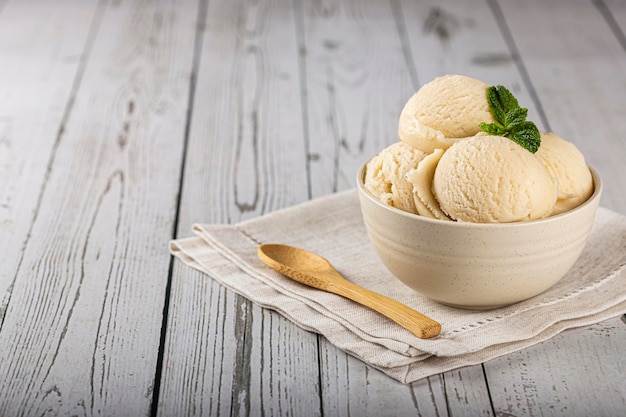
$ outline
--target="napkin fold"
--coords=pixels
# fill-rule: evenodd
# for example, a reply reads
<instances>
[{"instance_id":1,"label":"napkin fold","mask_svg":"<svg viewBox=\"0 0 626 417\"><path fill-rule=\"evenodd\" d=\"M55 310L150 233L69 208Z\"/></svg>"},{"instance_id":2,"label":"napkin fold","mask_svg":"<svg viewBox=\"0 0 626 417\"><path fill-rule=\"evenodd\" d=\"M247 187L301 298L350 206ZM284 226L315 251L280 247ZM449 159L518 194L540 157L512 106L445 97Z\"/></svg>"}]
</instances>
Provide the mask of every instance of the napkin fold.
<instances>
[{"instance_id":1,"label":"napkin fold","mask_svg":"<svg viewBox=\"0 0 626 417\"><path fill-rule=\"evenodd\" d=\"M626 217L600 207L586 246L577 262L563 279L542 294L514 305L485 311L464 310L441 305L409 289L386 270L371 247L362 219L356 191L350 190L317 199L233 225L215 225L197 224L192 227L195 236L175 240L170 243L170 252L188 265L205 273L228 288L260 305L277 311L302 328L321 334L336 346L403 383L409 383L428 376L463 366L477 364L527 347L547 339L566 329L593 324L626 312ZM339 272L352 282L397 300L433 318L442 324L442 333L434 339L420 339L390 320L371 310L339 296L314 289L293 281L266 266L257 258L257 246L263 243L283 243L307 249L328 259Z\"/></svg>"}]
</instances>

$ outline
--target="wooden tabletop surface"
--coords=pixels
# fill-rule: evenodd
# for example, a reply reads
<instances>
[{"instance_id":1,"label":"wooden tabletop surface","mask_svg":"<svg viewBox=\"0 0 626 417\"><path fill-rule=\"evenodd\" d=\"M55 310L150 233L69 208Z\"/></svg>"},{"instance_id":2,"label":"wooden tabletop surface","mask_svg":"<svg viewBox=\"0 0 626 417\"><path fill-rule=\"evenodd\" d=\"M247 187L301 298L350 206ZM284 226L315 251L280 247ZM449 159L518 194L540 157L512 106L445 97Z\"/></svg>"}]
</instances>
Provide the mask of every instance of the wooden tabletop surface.
<instances>
[{"instance_id":1,"label":"wooden tabletop surface","mask_svg":"<svg viewBox=\"0 0 626 417\"><path fill-rule=\"evenodd\" d=\"M403 385L336 348L324 338L297 327L279 314L262 308L169 257L168 241L190 235L192 223L235 223L354 186L356 167L375 152L397 140L397 120L403 104L419 86L441 74L458 73L509 86L541 130L551 130L576 144L605 181L602 205L626 216L626 2L615 0L582 1L441 0L179 0L175 1L103 0L0 0L0 331L0 416L504 416L626 416L626 323L619 317L584 328L566 331L548 341L480 365L459 369Z\"/></svg>"}]
</instances>

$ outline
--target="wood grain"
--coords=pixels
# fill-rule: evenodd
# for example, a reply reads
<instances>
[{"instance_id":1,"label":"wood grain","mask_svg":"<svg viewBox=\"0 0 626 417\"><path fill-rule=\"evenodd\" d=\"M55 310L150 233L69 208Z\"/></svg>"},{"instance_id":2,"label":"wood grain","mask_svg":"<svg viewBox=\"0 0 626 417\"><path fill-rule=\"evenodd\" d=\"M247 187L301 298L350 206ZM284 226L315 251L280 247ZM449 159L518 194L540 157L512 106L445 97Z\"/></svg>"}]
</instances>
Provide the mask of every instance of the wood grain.
<instances>
[{"instance_id":1,"label":"wood grain","mask_svg":"<svg viewBox=\"0 0 626 417\"><path fill-rule=\"evenodd\" d=\"M490 396L490 387L487 382L484 372L484 366L475 366L465 367L443 373L446 399L450 416L462 416L466 415L490 417L496 415L493 410L492 402Z\"/></svg>"},{"instance_id":2,"label":"wood grain","mask_svg":"<svg viewBox=\"0 0 626 417\"><path fill-rule=\"evenodd\" d=\"M622 415L626 407L626 388L624 384L625 364L621 358L626 340L626 326L618 318L584 328L569 330L545 342L487 363L486 370L490 385L490 390L496 413L515 415L527 415L541 409L541 416L589 416L608 417Z\"/></svg>"},{"instance_id":3,"label":"wood grain","mask_svg":"<svg viewBox=\"0 0 626 417\"><path fill-rule=\"evenodd\" d=\"M73 105L55 154L19 269L0 335L0 394L2 415L148 415L151 404L168 267L164 244L172 234L178 177L182 155L190 70L192 60L191 53L182 47L193 41L195 9L192 4L130 2L109 4L92 28L96 36L85 66ZM75 15L69 14L56 24L71 24Z\"/></svg>"},{"instance_id":4,"label":"wood grain","mask_svg":"<svg viewBox=\"0 0 626 417\"><path fill-rule=\"evenodd\" d=\"M291 3L278 0L260 2L249 6L236 2L220 1L210 2L200 52L201 56L195 89L183 187L179 230L189 232L194 221L233 223L306 200L307 190L300 104L297 59L297 47L293 33L293 14Z\"/></svg>"},{"instance_id":5,"label":"wood grain","mask_svg":"<svg viewBox=\"0 0 626 417\"><path fill-rule=\"evenodd\" d=\"M328 2L302 2L297 17L301 34L301 50L306 51L301 57L303 90L306 94L304 113L307 144L308 166L311 185L311 198L354 187L358 168L363 162L384 147L399 140L397 134L397 119L404 103L415 88L410 69L407 65L402 41L399 37L392 3L368 1L332 1Z\"/></svg>"},{"instance_id":6,"label":"wood grain","mask_svg":"<svg viewBox=\"0 0 626 417\"><path fill-rule=\"evenodd\" d=\"M391 379L379 371L368 366L356 359L328 346L324 350L320 360L324 370L322 383L325 388L323 397L324 415L333 417L346 416L397 416L412 415L417 416L446 415L446 400L441 378L438 376L425 379L411 386L405 385Z\"/></svg>"},{"instance_id":7,"label":"wood grain","mask_svg":"<svg viewBox=\"0 0 626 417\"><path fill-rule=\"evenodd\" d=\"M80 74L81 59L88 51L89 31L96 13L96 5L79 2L67 2L62 5L54 6L47 2L32 5L32 13L25 17L23 7L17 2L0 5L0 109L0 237L0 253L4 254L0 267L0 329L12 293L16 274L23 260L23 250L29 239L32 224L39 212L41 192L46 183L48 166L54 157ZM68 21L75 21L74 25L64 25Z\"/></svg>"},{"instance_id":8,"label":"wood grain","mask_svg":"<svg viewBox=\"0 0 626 417\"><path fill-rule=\"evenodd\" d=\"M246 390L249 385L250 372L244 372L246 365L244 359L249 353L244 344L250 337L249 325L252 304L199 272L189 270L182 265L175 265L173 278L181 277L179 281L175 281L171 294L167 338L159 400L159 415L213 416L230 415L235 410L244 411L249 397ZM189 306L189 311L181 315L179 306Z\"/></svg>"},{"instance_id":9,"label":"wood grain","mask_svg":"<svg viewBox=\"0 0 626 417\"><path fill-rule=\"evenodd\" d=\"M298 45L296 41L292 1L274 0L248 4L224 0L209 2L200 49L202 59L198 66L180 210L179 234L188 235L194 222L234 223L303 201L308 198L298 63ZM296 327L276 313L254 306L245 299L228 295L215 283L204 283L186 268L174 268L159 405L165 414L203 415L320 415L317 356L317 336ZM220 303L205 303L200 300L213 298L212 293L229 300L233 314L225 314ZM227 353L212 345L204 346L207 342L225 337L231 342L220 348L232 351ZM200 325L203 337L190 339L188 335L196 333ZM181 301L193 295L197 302L189 303ZM189 368L197 369L198 374L189 374Z\"/></svg>"}]
</instances>

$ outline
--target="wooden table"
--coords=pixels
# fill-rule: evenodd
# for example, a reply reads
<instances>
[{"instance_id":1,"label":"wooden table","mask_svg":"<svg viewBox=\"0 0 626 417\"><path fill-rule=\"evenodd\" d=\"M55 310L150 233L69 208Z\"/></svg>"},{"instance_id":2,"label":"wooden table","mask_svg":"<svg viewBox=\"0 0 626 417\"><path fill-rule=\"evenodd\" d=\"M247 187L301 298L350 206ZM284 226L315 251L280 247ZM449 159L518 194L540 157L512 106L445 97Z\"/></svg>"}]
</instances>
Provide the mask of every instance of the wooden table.
<instances>
[{"instance_id":1,"label":"wooden table","mask_svg":"<svg viewBox=\"0 0 626 417\"><path fill-rule=\"evenodd\" d=\"M626 416L626 325L620 318L565 332L544 343L498 359L402 385L332 346L325 338L298 328L280 315L253 304L169 257L168 240L189 235L192 222L233 223L354 186L356 167L378 150L397 140L397 119L404 102L422 84L444 73L460 73L510 87L538 125L575 143L604 179L603 206L626 215L626 3L616 0L578 1L417 1L185 0L172 1L0 0L0 293L0 416L189 416L193 415L308 416Z\"/></svg>"}]
</instances>

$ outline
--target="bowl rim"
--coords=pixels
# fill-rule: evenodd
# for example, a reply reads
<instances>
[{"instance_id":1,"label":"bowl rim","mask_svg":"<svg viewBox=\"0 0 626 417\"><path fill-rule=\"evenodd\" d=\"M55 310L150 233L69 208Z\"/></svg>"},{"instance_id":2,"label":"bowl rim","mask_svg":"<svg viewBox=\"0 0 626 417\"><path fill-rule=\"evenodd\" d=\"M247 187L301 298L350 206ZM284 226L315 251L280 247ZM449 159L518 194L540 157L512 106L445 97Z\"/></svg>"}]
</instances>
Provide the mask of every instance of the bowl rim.
<instances>
[{"instance_id":1,"label":"bowl rim","mask_svg":"<svg viewBox=\"0 0 626 417\"><path fill-rule=\"evenodd\" d=\"M357 172L356 181L359 192L379 207L410 219L447 227L455 228L482 228L486 229L503 228L514 228L527 227L531 225L545 225L549 223L561 220L575 215L586 207L597 202L601 196L603 186L601 178L595 169L588 165L587 166L591 173L594 189L592 195L584 202L575 208L559 214L539 219L525 221L501 223L479 223L459 221L450 221L431 218L412 213L407 212L385 204L373 196L364 186L364 178L367 165L373 157L371 157L361 165Z\"/></svg>"}]
</instances>

